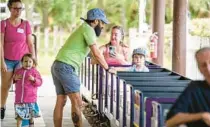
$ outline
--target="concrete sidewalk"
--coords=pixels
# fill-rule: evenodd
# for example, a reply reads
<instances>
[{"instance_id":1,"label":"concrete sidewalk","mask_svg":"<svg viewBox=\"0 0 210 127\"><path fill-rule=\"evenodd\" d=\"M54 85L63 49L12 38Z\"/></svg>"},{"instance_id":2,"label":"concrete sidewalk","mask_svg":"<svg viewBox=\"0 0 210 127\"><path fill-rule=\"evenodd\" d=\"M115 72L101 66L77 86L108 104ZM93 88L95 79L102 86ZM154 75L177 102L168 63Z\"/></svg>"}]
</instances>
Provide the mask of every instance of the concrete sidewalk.
<instances>
[{"instance_id":1,"label":"concrete sidewalk","mask_svg":"<svg viewBox=\"0 0 210 127\"><path fill-rule=\"evenodd\" d=\"M1 127L16 127L15 113L14 110L14 92L9 92L9 96L8 97L6 110L5 119L3 120L1 120ZM35 127L46 127L44 122L43 117L41 117L34 119L35 121L34 120L35 124Z\"/></svg>"},{"instance_id":2,"label":"concrete sidewalk","mask_svg":"<svg viewBox=\"0 0 210 127\"><path fill-rule=\"evenodd\" d=\"M35 127L53 127L53 111L56 99L55 89L53 83L51 76L43 76L43 84L39 89L38 96L38 103L41 111L42 117L38 118L35 119ZM7 102L7 106L5 118L4 120L1 120L1 127L16 127L16 121L14 118L15 115L14 110L14 92L9 92L9 96ZM63 127L74 127L73 123L71 119L71 105L69 100L68 100L65 106L63 114ZM84 116L83 117L83 127L91 127L87 120L86 120Z\"/></svg>"},{"instance_id":3,"label":"concrete sidewalk","mask_svg":"<svg viewBox=\"0 0 210 127\"><path fill-rule=\"evenodd\" d=\"M39 104L42 111L42 114L46 127L53 127L53 111L56 98L55 96L46 96L44 97L40 97L39 100ZM63 114L63 127L74 127L73 123L71 119L71 105L69 100L68 100L65 106ZM83 114L83 127L91 127L87 120L85 118Z\"/></svg>"}]
</instances>

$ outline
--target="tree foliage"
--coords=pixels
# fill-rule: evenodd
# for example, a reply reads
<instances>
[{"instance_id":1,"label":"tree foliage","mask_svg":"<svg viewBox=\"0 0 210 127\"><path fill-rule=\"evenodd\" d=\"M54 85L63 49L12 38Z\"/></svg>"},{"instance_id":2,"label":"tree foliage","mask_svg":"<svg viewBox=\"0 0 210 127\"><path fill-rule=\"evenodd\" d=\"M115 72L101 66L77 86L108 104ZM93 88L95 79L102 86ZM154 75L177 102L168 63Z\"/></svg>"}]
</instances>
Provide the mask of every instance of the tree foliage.
<instances>
[{"instance_id":1,"label":"tree foliage","mask_svg":"<svg viewBox=\"0 0 210 127\"><path fill-rule=\"evenodd\" d=\"M51 10L51 4L53 0L35 0L35 9L38 10L39 14L40 13L42 17L42 23L44 28L47 27L48 27L49 23L48 19L50 8Z\"/></svg>"},{"instance_id":2,"label":"tree foliage","mask_svg":"<svg viewBox=\"0 0 210 127\"><path fill-rule=\"evenodd\" d=\"M119 1L117 0L114 0L110 1L106 1L105 6L107 8L104 8L105 11L108 16L108 18L112 24L111 25L117 24L118 25L122 25L125 29L128 28L133 27L137 27L138 25L138 0L123 0Z\"/></svg>"},{"instance_id":3,"label":"tree foliage","mask_svg":"<svg viewBox=\"0 0 210 127\"><path fill-rule=\"evenodd\" d=\"M196 19L192 20L191 30L190 31L191 35L198 36L206 37L210 37L210 22L209 22L210 20L206 18L202 18L204 19Z\"/></svg>"},{"instance_id":4,"label":"tree foliage","mask_svg":"<svg viewBox=\"0 0 210 127\"><path fill-rule=\"evenodd\" d=\"M35 0L35 5L36 9L40 12L43 18L43 22L47 27L46 21L48 21L50 25L57 25L64 28L69 28L73 26L77 26L77 25L82 22L80 21L80 17L86 17L86 11L92 8L99 7L106 11L107 16L111 23L108 27L113 25L114 24L122 25L125 29L131 27L138 27L138 14L139 0ZM191 17L193 18L206 17L210 17L210 1L208 0L189 0L189 9L191 13ZM170 23L173 19L173 1L175 0L166 0L166 15L165 17L166 23ZM152 11L152 1L154 0L147 0L146 11L146 19L147 23L151 23Z\"/></svg>"},{"instance_id":5,"label":"tree foliage","mask_svg":"<svg viewBox=\"0 0 210 127\"><path fill-rule=\"evenodd\" d=\"M206 17L210 18L210 1L208 0L189 0L189 9L191 13L191 17L194 18L208 18Z\"/></svg>"},{"instance_id":6,"label":"tree foliage","mask_svg":"<svg viewBox=\"0 0 210 127\"><path fill-rule=\"evenodd\" d=\"M72 10L73 12L72 8L73 4L76 4L71 1L67 0L54 0L51 6L52 8L49 14L50 17L52 18L51 25L60 25L64 27L68 25L66 24L70 24L74 21L72 20L76 17L72 17L71 14Z\"/></svg>"}]
</instances>

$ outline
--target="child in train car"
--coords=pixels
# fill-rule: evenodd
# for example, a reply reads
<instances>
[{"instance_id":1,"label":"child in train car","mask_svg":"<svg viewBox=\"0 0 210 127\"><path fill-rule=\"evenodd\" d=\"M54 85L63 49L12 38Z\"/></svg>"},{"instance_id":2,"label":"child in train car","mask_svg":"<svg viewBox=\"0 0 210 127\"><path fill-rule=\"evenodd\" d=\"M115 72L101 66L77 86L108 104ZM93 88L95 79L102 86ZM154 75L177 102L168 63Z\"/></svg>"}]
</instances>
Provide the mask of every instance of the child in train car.
<instances>
[{"instance_id":1,"label":"child in train car","mask_svg":"<svg viewBox=\"0 0 210 127\"><path fill-rule=\"evenodd\" d=\"M112 68L116 71L115 75L116 73L117 75L117 71L123 71L138 72L149 72L149 70L145 63L146 61L146 50L143 48L136 48L138 49L134 49L132 55L132 66L130 67L114 67Z\"/></svg>"},{"instance_id":2,"label":"child in train car","mask_svg":"<svg viewBox=\"0 0 210 127\"><path fill-rule=\"evenodd\" d=\"M145 66L146 54L146 50L142 48L138 48L133 50L132 59L133 66L128 69L128 71L139 72L149 72L149 69Z\"/></svg>"}]
</instances>

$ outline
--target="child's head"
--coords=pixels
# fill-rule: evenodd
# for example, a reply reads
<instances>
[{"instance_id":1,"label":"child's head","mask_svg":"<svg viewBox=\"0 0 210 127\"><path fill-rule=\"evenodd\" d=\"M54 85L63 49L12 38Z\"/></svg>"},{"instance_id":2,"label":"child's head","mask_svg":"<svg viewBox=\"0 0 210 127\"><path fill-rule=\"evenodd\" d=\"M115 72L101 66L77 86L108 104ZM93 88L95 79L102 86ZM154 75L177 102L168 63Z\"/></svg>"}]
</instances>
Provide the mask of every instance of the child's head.
<instances>
[{"instance_id":1,"label":"child's head","mask_svg":"<svg viewBox=\"0 0 210 127\"><path fill-rule=\"evenodd\" d=\"M28 54L30 53L26 54L22 57L21 61L22 63L22 67L26 69L31 69L31 68L36 66L37 65L35 60L32 56L32 54Z\"/></svg>"},{"instance_id":2,"label":"child's head","mask_svg":"<svg viewBox=\"0 0 210 127\"><path fill-rule=\"evenodd\" d=\"M146 50L142 48L136 48L138 49L134 49L133 52L132 57L132 61L134 65L141 66L145 65L145 62Z\"/></svg>"}]
</instances>

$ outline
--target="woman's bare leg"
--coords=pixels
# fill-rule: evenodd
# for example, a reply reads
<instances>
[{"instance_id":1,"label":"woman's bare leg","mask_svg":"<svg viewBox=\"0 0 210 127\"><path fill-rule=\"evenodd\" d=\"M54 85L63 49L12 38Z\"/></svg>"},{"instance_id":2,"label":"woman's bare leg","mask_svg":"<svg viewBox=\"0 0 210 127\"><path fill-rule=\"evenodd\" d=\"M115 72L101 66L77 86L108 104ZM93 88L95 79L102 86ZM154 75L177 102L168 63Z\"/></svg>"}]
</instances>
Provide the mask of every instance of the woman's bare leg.
<instances>
[{"instance_id":1,"label":"woman's bare leg","mask_svg":"<svg viewBox=\"0 0 210 127\"><path fill-rule=\"evenodd\" d=\"M8 93L12 83L12 80L13 72L2 72L1 77L1 100L0 107L3 108L5 106L8 95Z\"/></svg>"}]
</instances>

